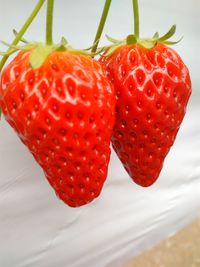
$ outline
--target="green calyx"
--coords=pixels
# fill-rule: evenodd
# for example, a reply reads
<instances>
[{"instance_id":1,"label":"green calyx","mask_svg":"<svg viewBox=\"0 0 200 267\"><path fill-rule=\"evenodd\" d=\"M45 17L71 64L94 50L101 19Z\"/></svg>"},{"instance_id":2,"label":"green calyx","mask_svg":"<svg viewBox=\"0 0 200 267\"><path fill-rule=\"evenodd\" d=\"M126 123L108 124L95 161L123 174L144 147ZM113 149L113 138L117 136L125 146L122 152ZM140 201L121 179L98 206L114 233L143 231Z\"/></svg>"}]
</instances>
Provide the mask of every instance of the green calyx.
<instances>
[{"instance_id":1,"label":"green calyx","mask_svg":"<svg viewBox=\"0 0 200 267\"><path fill-rule=\"evenodd\" d=\"M87 52L86 50L81 50L73 48L72 48L64 37L62 37L61 41L59 44L55 45L48 45L40 43L38 44L34 47L30 57L30 64L33 69L37 69L41 67L50 54L57 51L58 52L62 52L67 51L74 54L80 54L90 56L92 56L92 54Z\"/></svg>"},{"instance_id":2,"label":"green calyx","mask_svg":"<svg viewBox=\"0 0 200 267\"><path fill-rule=\"evenodd\" d=\"M154 47L159 43L161 43L169 45L173 45L178 43L183 39L181 38L180 40L176 41L169 41L170 38L175 34L176 30L176 25L173 25L167 33L160 37L158 32L155 33L153 37L149 38L140 38L135 36L137 35L129 35L126 39L126 44L128 45L137 44L144 48L150 49Z\"/></svg>"},{"instance_id":3,"label":"green calyx","mask_svg":"<svg viewBox=\"0 0 200 267\"><path fill-rule=\"evenodd\" d=\"M0 55L5 56L9 56L14 53L18 51L23 51L32 50L30 57L30 65L33 69L37 69L41 67L50 54L57 51L62 52L67 51L76 54L81 54L89 56L93 56L93 53L90 53L86 51L90 49L90 48L84 50L80 50L72 48L64 37L62 37L61 42L58 44L50 44L50 45L42 43L36 43L38 42L29 43L26 39L20 40L25 43L23 46L14 46L1 41L2 43L10 48L8 52L0 52ZM13 32L16 33L16 31Z\"/></svg>"},{"instance_id":4,"label":"green calyx","mask_svg":"<svg viewBox=\"0 0 200 267\"><path fill-rule=\"evenodd\" d=\"M178 43L182 40L182 38L177 41L170 41L169 39L175 34L176 30L176 25L173 25L167 33L160 37L158 32L157 32L150 38L142 38L138 37L134 34L128 35L126 38L126 39L121 40L115 39L107 35L106 36L109 42L110 41L111 43L112 44L99 49L99 53L104 52L102 51L107 51L106 56L109 56L121 46L126 45L135 45L137 44L142 47L147 49L151 49L155 47L157 44L162 43L168 45L174 45Z\"/></svg>"}]
</instances>

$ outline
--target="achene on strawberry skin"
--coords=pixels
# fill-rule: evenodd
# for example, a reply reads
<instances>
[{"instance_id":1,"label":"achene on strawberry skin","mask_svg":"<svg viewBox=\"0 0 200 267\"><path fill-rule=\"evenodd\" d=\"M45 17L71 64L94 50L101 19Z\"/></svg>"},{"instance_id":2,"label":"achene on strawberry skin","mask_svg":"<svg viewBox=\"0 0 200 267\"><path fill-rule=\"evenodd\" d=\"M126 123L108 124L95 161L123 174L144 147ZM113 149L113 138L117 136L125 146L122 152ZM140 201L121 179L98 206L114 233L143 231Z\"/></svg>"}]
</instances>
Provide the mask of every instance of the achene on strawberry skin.
<instances>
[{"instance_id":1,"label":"achene on strawberry skin","mask_svg":"<svg viewBox=\"0 0 200 267\"><path fill-rule=\"evenodd\" d=\"M48 180L56 192L60 199L70 206L75 207L87 204L99 195L107 176L107 172L110 155L110 140L114 123L115 98L113 90L100 63L88 56L66 51L55 51L51 53L39 68L33 69L30 65L30 57L33 50L27 50L19 53L15 59L6 67L1 76L0 95L0 105L6 119L16 132L24 144L26 145L43 169Z\"/></svg>"},{"instance_id":2,"label":"achene on strawberry skin","mask_svg":"<svg viewBox=\"0 0 200 267\"><path fill-rule=\"evenodd\" d=\"M107 76L113 84L116 92L117 103L116 106L116 121L113 132L112 139L113 147L131 178L138 184L145 187L153 184L159 176L165 158L170 149L173 144L178 131L185 114L186 108L191 92L191 83L188 69L180 57L175 51L164 44L158 43L155 47L148 49L143 47L138 44L128 45L124 45L117 49L110 56L102 56L100 60L107 72Z\"/></svg>"}]
</instances>

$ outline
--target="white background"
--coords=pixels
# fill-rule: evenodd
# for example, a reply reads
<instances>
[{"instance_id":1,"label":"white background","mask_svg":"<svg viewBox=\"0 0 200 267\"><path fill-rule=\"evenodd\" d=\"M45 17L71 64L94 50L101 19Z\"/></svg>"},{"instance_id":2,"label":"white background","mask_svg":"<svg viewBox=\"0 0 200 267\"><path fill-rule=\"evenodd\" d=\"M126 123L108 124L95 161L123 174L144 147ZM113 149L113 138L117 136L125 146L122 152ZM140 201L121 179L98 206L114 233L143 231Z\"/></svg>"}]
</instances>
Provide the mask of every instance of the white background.
<instances>
[{"instance_id":1,"label":"white background","mask_svg":"<svg viewBox=\"0 0 200 267\"><path fill-rule=\"evenodd\" d=\"M132 183L113 152L108 179L103 190L101 197L89 205L78 209L71 209L58 200L46 181L42 172L29 153L19 140L13 131L3 119L0 123L0 267L52 267L56 266L63 267L116 267L179 229L196 217L200 212L200 93L200 56L199 52L200 42L200 0L195 0L140 0L142 36L150 36L155 32L165 33L173 23L177 24L177 33L174 39L178 39L184 34L184 40L175 47L190 69L193 86L193 94L190 101L187 114L176 141L165 162L164 168L157 183L150 188L144 189ZM57 42L63 34L72 45L78 48L90 46L94 37L104 3L104 0L56 0L54 36ZM19 30L35 4L37 0L0 0L0 39L11 42L13 38L12 28ZM121 38L132 32L133 26L131 0L113 0L105 32L114 37ZM44 40L45 11L43 10L26 34L26 38L30 40ZM5 46L1 45L1 50L5 50ZM103 37L102 44L107 43Z\"/></svg>"}]
</instances>

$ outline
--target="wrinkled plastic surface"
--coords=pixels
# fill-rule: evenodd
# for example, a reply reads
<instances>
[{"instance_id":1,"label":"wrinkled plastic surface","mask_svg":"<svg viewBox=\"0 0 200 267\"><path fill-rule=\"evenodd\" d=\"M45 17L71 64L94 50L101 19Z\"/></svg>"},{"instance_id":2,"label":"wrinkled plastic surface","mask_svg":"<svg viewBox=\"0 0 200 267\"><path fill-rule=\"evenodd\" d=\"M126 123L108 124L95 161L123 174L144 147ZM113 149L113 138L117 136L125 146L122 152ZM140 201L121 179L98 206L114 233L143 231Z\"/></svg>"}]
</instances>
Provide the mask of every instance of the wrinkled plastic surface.
<instances>
[{"instance_id":1,"label":"wrinkled plastic surface","mask_svg":"<svg viewBox=\"0 0 200 267\"><path fill-rule=\"evenodd\" d=\"M102 193L101 197L87 206L77 209L73 209L66 206L57 198L45 179L40 168L9 126L3 119L0 123L0 266L7 267L34 267L58 267L112 267L119 266L126 261L180 229L199 215L200 211L200 97L200 78L199 74L200 58L199 53L200 39L199 34L200 22L199 15L200 3L194 0L190 1L185 0L171 1L145 1L141 1L144 33L151 33L151 29L159 30L165 32L167 27L175 21L179 26L179 32L185 36L184 40L176 48L190 69L193 86L193 94L190 101L187 113L174 146L167 157L159 179L152 187L144 189L132 183L114 153L112 155L109 176ZM58 2L56 21L56 36L68 32L68 38L78 46L83 45L87 46L96 27L96 19L100 14L100 10L104 0L94 4L92 0L78 1L79 6L74 2L68 0L64 3ZM23 24L25 14L29 13L35 1L20 0L10 11L10 2L0 1L0 6L4 5L5 11L0 10L0 16L4 23L0 25L1 39L11 40L11 30L15 25L17 29ZM123 1L113 1L112 15L108 21L107 33L116 37L120 37L131 31L131 27L125 26L132 24L130 0ZM44 21L41 16L26 36L31 39L37 39L42 38L42 30L39 29ZM61 27L57 25L63 25L66 15L72 26ZM74 18L75 7L79 10L79 14ZM118 22L124 18L123 25ZM84 21L79 23L78 17ZM123 9L123 14L119 11ZM94 25L90 25L92 20Z\"/></svg>"}]
</instances>

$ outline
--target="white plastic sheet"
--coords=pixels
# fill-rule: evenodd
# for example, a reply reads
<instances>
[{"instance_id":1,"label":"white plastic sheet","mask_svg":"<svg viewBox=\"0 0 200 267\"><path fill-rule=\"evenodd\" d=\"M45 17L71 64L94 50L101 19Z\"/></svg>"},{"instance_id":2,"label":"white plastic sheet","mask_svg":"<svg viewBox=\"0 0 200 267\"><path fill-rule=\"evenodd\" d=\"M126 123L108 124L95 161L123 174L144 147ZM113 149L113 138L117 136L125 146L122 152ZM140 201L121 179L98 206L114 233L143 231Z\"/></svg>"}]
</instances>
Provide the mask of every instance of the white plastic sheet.
<instances>
[{"instance_id":1,"label":"white plastic sheet","mask_svg":"<svg viewBox=\"0 0 200 267\"><path fill-rule=\"evenodd\" d=\"M0 123L0 266L5 267L111 267L120 266L124 262L182 228L200 213L200 111L200 78L199 74L200 58L199 54L200 40L199 34L200 24L199 12L200 3L194 0L160 1L143 1L141 3L144 30L151 34L153 29L164 31L175 20L179 25L179 30L185 37L177 49L190 68L193 85L193 93L184 122L178 135L174 146L167 157L163 170L158 181L152 187L145 189L133 184L113 152L108 178L103 191L101 197L87 206L76 209L71 209L59 201L45 179L43 173L32 157L10 127L3 119ZM56 21L56 36L67 32L77 46L88 45L97 24L96 18L100 15L101 7L104 1L68 1L57 1ZM4 1L0 0L0 6L4 6L4 11L0 10L0 17L4 23L0 25L0 39L11 39L8 30L14 27L19 28L30 11L35 1ZM126 0L122 1L114 1L111 11L112 16L108 20L107 32L117 37L123 36L131 31L131 10L130 1ZM37 39L42 38L41 25L44 21L42 15L29 32L28 37ZM10 12L10 2L14 5ZM75 15L75 7L80 14ZM65 22L67 17L71 24ZM87 31L83 31L83 27L87 27ZM121 23L124 18L123 26Z\"/></svg>"}]
</instances>

